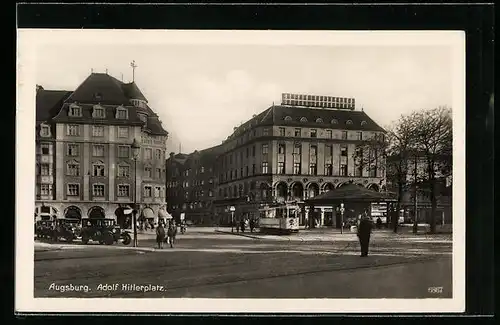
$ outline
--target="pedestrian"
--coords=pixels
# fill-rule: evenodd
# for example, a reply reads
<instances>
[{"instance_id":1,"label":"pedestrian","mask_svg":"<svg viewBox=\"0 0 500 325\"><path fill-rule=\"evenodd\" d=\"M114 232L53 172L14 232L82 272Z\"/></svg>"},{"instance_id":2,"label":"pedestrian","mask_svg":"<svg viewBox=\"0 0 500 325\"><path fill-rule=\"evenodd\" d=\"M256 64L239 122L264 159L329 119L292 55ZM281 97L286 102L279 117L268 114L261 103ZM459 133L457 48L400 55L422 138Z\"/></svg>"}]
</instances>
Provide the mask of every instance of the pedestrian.
<instances>
[{"instance_id":1,"label":"pedestrian","mask_svg":"<svg viewBox=\"0 0 500 325\"><path fill-rule=\"evenodd\" d=\"M252 217L249 222L250 231L252 234L255 227L255 221Z\"/></svg>"},{"instance_id":2,"label":"pedestrian","mask_svg":"<svg viewBox=\"0 0 500 325\"><path fill-rule=\"evenodd\" d=\"M162 223L160 222L157 227L156 230L156 239L158 246L159 250L163 248L163 243L165 240L165 230Z\"/></svg>"},{"instance_id":3,"label":"pedestrian","mask_svg":"<svg viewBox=\"0 0 500 325\"><path fill-rule=\"evenodd\" d=\"M378 217L376 221L377 229L381 229L382 225L382 221L380 217Z\"/></svg>"},{"instance_id":4,"label":"pedestrian","mask_svg":"<svg viewBox=\"0 0 500 325\"><path fill-rule=\"evenodd\" d=\"M240 226L241 228L241 232L243 233L245 229L245 220L243 219L242 218Z\"/></svg>"},{"instance_id":5,"label":"pedestrian","mask_svg":"<svg viewBox=\"0 0 500 325\"><path fill-rule=\"evenodd\" d=\"M366 216L364 216L359 223L357 231L357 235L360 243L361 253L361 257L365 257L368 256L369 244L371 234L373 225L372 226L372 221Z\"/></svg>"},{"instance_id":6,"label":"pedestrian","mask_svg":"<svg viewBox=\"0 0 500 325\"><path fill-rule=\"evenodd\" d=\"M177 230L177 226L176 228L175 222L172 221L169 226L167 233L168 239L169 244L170 242L170 247L173 248L175 241Z\"/></svg>"}]
</instances>

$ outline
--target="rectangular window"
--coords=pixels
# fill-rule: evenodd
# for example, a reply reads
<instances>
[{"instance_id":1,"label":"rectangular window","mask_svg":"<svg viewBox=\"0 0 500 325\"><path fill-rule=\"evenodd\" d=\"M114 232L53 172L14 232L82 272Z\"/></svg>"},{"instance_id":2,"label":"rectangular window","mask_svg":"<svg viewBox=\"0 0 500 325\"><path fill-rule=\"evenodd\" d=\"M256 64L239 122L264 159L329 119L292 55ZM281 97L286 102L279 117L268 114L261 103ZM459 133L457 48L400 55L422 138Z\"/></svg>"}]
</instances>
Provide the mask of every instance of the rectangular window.
<instances>
[{"instance_id":1,"label":"rectangular window","mask_svg":"<svg viewBox=\"0 0 500 325\"><path fill-rule=\"evenodd\" d=\"M129 136L129 128L126 126L119 126L118 129L118 137L123 138L128 138Z\"/></svg>"},{"instance_id":2,"label":"rectangular window","mask_svg":"<svg viewBox=\"0 0 500 325\"><path fill-rule=\"evenodd\" d=\"M262 152L263 156L264 154L268 154L269 147L268 144L263 144L262 147Z\"/></svg>"},{"instance_id":3,"label":"rectangular window","mask_svg":"<svg viewBox=\"0 0 500 325\"><path fill-rule=\"evenodd\" d=\"M49 164L41 164L40 167L40 173L42 176L46 176L50 175L50 171Z\"/></svg>"},{"instance_id":4,"label":"rectangular window","mask_svg":"<svg viewBox=\"0 0 500 325\"><path fill-rule=\"evenodd\" d=\"M299 128L295 128L294 133L295 137L301 137L301 129Z\"/></svg>"},{"instance_id":5,"label":"rectangular window","mask_svg":"<svg viewBox=\"0 0 500 325\"><path fill-rule=\"evenodd\" d=\"M325 156L328 157L332 157L333 155L333 146L331 145L326 145L325 148Z\"/></svg>"},{"instance_id":6,"label":"rectangular window","mask_svg":"<svg viewBox=\"0 0 500 325\"><path fill-rule=\"evenodd\" d=\"M249 151L250 151L248 146L246 149L246 158L249 158Z\"/></svg>"},{"instance_id":7,"label":"rectangular window","mask_svg":"<svg viewBox=\"0 0 500 325\"><path fill-rule=\"evenodd\" d=\"M252 157L255 157L256 151L256 149L255 144L252 148Z\"/></svg>"},{"instance_id":8,"label":"rectangular window","mask_svg":"<svg viewBox=\"0 0 500 325\"><path fill-rule=\"evenodd\" d=\"M116 118L119 119L127 119L127 110L123 109L118 109L117 111Z\"/></svg>"},{"instance_id":9,"label":"rectangular window","mask_svg":"<svg viewBox=\"0 0 500 325\"><path fill-rule=\"evenodd\" d=\"M278 162L278 174L285 174L285 166L284 162Z\"/></svg>"},{"instance_id":10,"label":"rectangular window","mask_svg":"<svg viewBox=\"0 0 500 325\"><path fill-rule=\"evenodd\" d=\"M311 129L310 132L310 137L312 138L316 138L317 136L317 130L315 129Z\"/></svg>"},{"instance_id":11,"label":"rectangular window","mask_svg":"<svg viewBox=\"0 0 500 325\"><path fill-rule=\"evenodd\" d=\"M296 175L300 175L301 173L301 164L299 161L298 163L294 163L294 169L293 173Z\"/></svg>"},{"instance_id":12,"label":"rectangular window","mask_svg":"<svg viewBox=\"0 0 500 325\"><path fill-rule=\"evenodd\" d=\"M104 155L104 145L93 145L92 155L95 157L103 157Z\"/></svg>"},{"instance_id":13,"label":"rectangular window","mask_svg":"<svg viewBox=\"0 0 500 325\"><path fill-rule=\"evenodd\" d=\"M160 149L156 149L155 152L155 157L157 160L161 160L162 158L162 153Z\"/></svg>"},{"instance_id":14,"label":"rectangular window","mask_svg":"<svg viewBox=\"0 0 500 325\"><path fill-rule=\"evenodd\" d=\"M268 172L268 162L262 162L262 172L263 174L267 174Z\"/></svg>"},{"instance_id":15,"label":"rectangular window","mask_svg":"<svg viewBox=\"0 0 500 325\"><path fill-rule=\"evenodd\" d=\"M93 110L93 117L96 118L103 118L105 117L105 113L104 108L100 107L95 107Z\"/></svg>"},{"instance_id":16,"label":"rectangular window","mask_svg":"<svg viewBox=\"0 0 500 325\"><path fill-rule=\"evenodd\" d=\"M363 167L362 165L358 165L357 167L356 165L355 172L355 176L358 177L362 177L363 171Z\"/></svg>"},{"instance_id":17,"label":"rectangular window","mask_svg":"<svg viewBox=\"0 0 500 325\"><path fill-rule=\"evenodd\" d=\"M128 178L130 175L130 167L128 166L118 166L118 177L123 177Z\"/></svg>"},{"instance_id":18,"label":"rectangular window","mask_svg":"<svg viewBox=\"0 0 500 325\"><path fill-rule=\"evenodd\" d=\"M118 146L118 157L123 158L129 158L130 156L130 147L128 146Z\"/></svg>"},{"instance_id":19,"label":"rectangular window","mask_svg":"<svg viewBox=\"0 0 500 325\"><path fill-rule=\"evenodd\" d=\"M69 116L80 117L81 115L81 108L77 106L73 106L69 108Z\"/></svg>"},{"instance_id":20,"label":"rectangular window","mask_svg":"<svg viewBox=\"0 0 500 325\"><path fill-rule=\"evenodd\" d=\"M357 140L362 140L362 132L357 132Z\"/></svg>"},{"instance_id":21,"label":"rectangular window","mask_svg":"<svg viewBox=\"0 0 500 325\"><path fill-rule=\"evenodd\" d=\"M104 186L103 184L93 184L93 186L92 193L94 197L104 197L105 193L103 192L105 191Z\"/></svg>"},{"instance_id":22,"label":"rectangular window","mask_svg":"<svg viewBox=\"0 0 500 325\"><path fill-rule=\"evenodd\" d=\"M370 177L377 177L377 166L375 165L373 166L371 166L370 171Z\"/></svg>"},{"instance_id":23,"label":"rectangular window","mask_svg":"<svg viewBox=\"0 0 500 325\"><path fill-rule=\"evenodd\" d=\"M347 165L345 164L341 164L340 167L340 176L347 176Z\"/></svg>"},{"instance_id":24,"label":"rectangular window","mask_svg":"<svg viewBox=\"0 0 500 325\"><path fill-rule=\"evenodd\" d=\"M341 139L343 140L347 140L347 131L342 131L342 134Z\"/></svg>"},{"instance_id":25,"label":"rectangular window","mask_svg":"<svg viewBox=\"0 0 500 325\"><path fill-rule=\"evenodd\" d=\"M105 166L101 164L94 164L93 167L93 176L98 177L104 177L105 175Z\"/></svg>"},{"instance_id":26,"label":"rectangular window","mask_svg":"<svg viewBox=\"0 0 500 325\"><path fill-rule=\"evenodd\" d=\"M67 187L67 196L79 196L79 192L80 184L68 184Z\"/></svg>"},{"instance_id":27,"label":"rectangular window","mask_svg":"<svg viewBox=\"0 0 500 325\"><path fill-rule=\"evenodd\" d=\"M311 145L310 148L310 155L312 156L316 156L317 154L317 146L315 145Z\"/></svg>"},{"instance_id":28,"label":"rectangular window","mask_svg":"<svg viewBox=\"0 0 500 325\"><path fill-rule=\"evenodd\" d=\"M161 179L161 168L156 168L156 175L155 173L156 179Z\"/></svg>"},{"instance_id":29,"label":"rectangular window","mask_svg":"<svg viewBox=\"0 0 500 325\"><path fill-rule=\"evenodd\" d=\"M130 196L130 185L126 184L120 184L119 186L118 184L118 189L117 196L122 197L126 197Z\"/></svg>"},{"instance_id":30,"label":"rectangular window","mask_svg":"<svg viewBox=\"0 0 500 325\"><path fill-rule=\"evenodd\" d=\"M347 147L343 146L343 148L342 146L340 150L341 152L341 156L346 157L348 156L348 151Z\"/></svg>"},{"instance_id":31,"label":"rectangular window","mask_svg":"<svg viewBox=\"0 0 500 325\"><path fill-rule=\"evenodd\" d=\"M269 129L268 128L264 128L263 131L263 136L268 136L269 134Z\"/></svg>"},{"instance_id":32,"label":"rectangular window","mask_svg":"<svg viewBox=\"0 0 500 325\"><path fill-rule=\"evenodd\" d=\"M152 168L150 167L145 167L145 177L150 178L152 177Z\"/></svg>"},{"instance_id":33,"label":"rectangular window","mask_svg":"<svg viewBox=\"0 0 500 325\"><path fill-rule=\"evenodd\" d=\"M315 163L311 163L310 165L309 172L310 175L317 175L317 165Z\"/></svg>"},{"instance_id":34,"label":"rectangular window","mask_svg":"<svg viewBox=\"0 0 500 325\"><path fill-rule=\"evenodd\" d=\"M67 166L67 175L70 176L79 176L80 174L80 165L76 163L69 163Z\"/></svg>"},{"instance_id":35,"label":"rectangular window","mask_svg":"<svg viewBox=\"0 0 500 325\"><path fill-rule=\"evenodd\" d=\"M301 154L302 144L300 143L295 143L294 148L293 154L295 155L299 155Z\"/></svg>"},{"instance_id":36,"label":"rectangular window","mask_svg":"<svg viewBox=\"0 0 500 325\"><path fill-rule=\"evenodd\" d=\"M154 194L156 198L160 197L161 187L157 186L155 188Z\"/></svg>"},{"instance_id":37,"label":"rectangular window","mask_svg":"<svg viewBox=\"0 0 500 325\"><path fill-rule=\"evenodd\" d=\"M144 191L144 196L147 197L151 197L152 195L152 187L150 186L145 186Z\"/></svg>"},{"instance_id":38,"label":"rectangular window","mask_svg":"<svg viewBox=\"0 0 500 325\"><path fill-rule=\"evenodd\" d=\"M278 145L278 154L285 154L285 144L281 143L279 144Z\"/></svg>"},{"instance_id":39,"label":"rectangular window","mask_svg":"<svg viewBox=\"0 0 500 325\"><path fill-rule=\"evenodd\" d=\"M46 125L45 125L41 127L41 135L44 136L49 136L50 134L50 127Z\"/></svg>"},{"instance_id":40,"label":"rectangular window","mask_svg":"<svg viewBox=\"0 0 500 325\"><path fill-rule=\"evenodd\" d=\"M41 146L41 151L42 155L47 155L49 154L49 150L50 146L49 148L50 145L46 143L42 143Z\"/></svg>"},{"instance_id":41,"label":"rectangular window","mask_svg":"<svg viewBox=\"0 0 500 325\"><path fill-rule=\"evenodd\" d=\"M244 177L244 169L243 166L240 170L240 177Z\"/></svg>"},{"instance_id":42,"label":"rectangular window","mask_svg":"<svg viewBox=\"0 0 500 325\"><path fill-rule=\"evenodd\" d=\"M333 136L332 130L328 130L326 131L327 135L327 138L331 139Z\"/></svg>"},{"instance_id":43,"label":"rectangular window","mask_svg":"<svg viewBox=\"0 0 500 325\"><path fill-rule=\"evenodd\" d=\"M40 195L45 196L51 196L52 194L52 184L41 184L40 187Z\"/></svg>"},{"instance_id":44,"label":"rectangular window","mask_svg":"<svg viewBox=\"0 0 500 325\"><path fill-rule=\"evenodd\" d=\"M103 137L104 135L104 127L102 126L93 126L92 129L92 136L95 137Z\"/></svg>"},{"instance_id":45,"label":"rectangular window","mask_svg":"<svg viewBox=\"0 0 500 325\"><path fill-rule=\"evenodd\" d=\"M152 159L152 149L150 148L145 148L144 151L145 155L145 159L150 160Z\"/></svg>"},{"instance_id":46,"label":"rectangular window","mask_svg":"<svg viewBox=\"0 0 500 325\"><path fill-rule=\"evenodd\" d=\"M325 175L330 176L334 175L333 174L333 171L332 164L325 164Z\"/></svg>"},{"instance_id":47,"label":"rectangular window","mask_svg":"<svg viewBox=\"0 0 500 325\"><path fill-rule=\"evenodd\" d=\"M279 130L279 135L283 137L285 136L285 128L280 127Z\"/></svg>"},{"instance_id":48,"label":"rectangular window","mask_svg":"<svg viewBox=\"0 0 500 325\"><path fill-rule=\"evenodd\" d=\"M256 173L256 165L254 164L252 164L252 175L255 175Z\"/></svg>"},{"instance_id":49,"label":"rectangular window","mask_svg":"<svg viewBox=\"0 0 500 325\"><path fill-rule=\"evenodd\" d=\"M70 136L79 136L80 134L80 130L79 125L67 125L67 135Z\"/></svg>"},{"instance_id":50,"label":"rectangular window","mask_svg":"<svg viewBox=\"0 0 500 325\"><path fill-rule=\"evenodd\" d=\"M67 155L70 156L78 156L79 154L79 145L77 144L68 144L67 147Z\"/></svg>"}]
</instances>

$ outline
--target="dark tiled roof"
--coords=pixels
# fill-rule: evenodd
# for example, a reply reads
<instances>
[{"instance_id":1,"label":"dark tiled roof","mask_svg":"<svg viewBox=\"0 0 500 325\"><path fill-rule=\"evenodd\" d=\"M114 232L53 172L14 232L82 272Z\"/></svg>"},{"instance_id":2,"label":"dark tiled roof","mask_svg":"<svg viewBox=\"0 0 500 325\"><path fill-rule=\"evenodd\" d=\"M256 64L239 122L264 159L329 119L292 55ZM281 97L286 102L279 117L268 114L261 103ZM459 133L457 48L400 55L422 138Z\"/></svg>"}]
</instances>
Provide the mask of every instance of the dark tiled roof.
<instances>
[{"instance_id":1,"label":"dark tiled roof","mask_svg":"<svg viewBox=\"0 0 500 325\"><path fill-rule=\"evenodd\" d=\"M62 122L66 122L85 123L90 121L94 123L143 125L144 124L139 118L137 113L145 113L148 117L146 125L146 131L153 135L162 135L167 136L168 132L163 128L157 116L149 106L141 107L136 107L130 104L130 99L139 99L147 102L147 100L134 82L126 84L107 74L101 73L91 73L74 92L60 91L45 91L41 86L37 92L37 119L47 120L53 118L57 121ZM69 104L76 102L82 107L82 118L68 117L68 110ZM94 104L99 104L106 109L106 117L103 119L92 119L92 109ZM127 108L129 112L129 120L121 120L115 119L116 107L122 105Z\"/></svg>"},{"instance_id":2,"label":"dark tiled roof","mask_svg":"<svg viewBox=\"0 0 500 325\"><path fill-rule=\"evenodd\" d=\"M122 84L122 88L126 97L133 99L137 99L142 100L147 102L147 100L142 93L135 83L136 82L132 82L127 84Z\"/></svg>"},{"instance_id":3,"label":"dark tiled roof","mask_svg":"<svg viewBox=\"0 0 500 325\"><path fill-rule=\"evenodd\" d=\"M71 91L55 90L45 90L42 88L37 91L36 96L36 121L41 122L46 121L52 118L59 110L64 100L70 96L72 92Z\"/></svg>"}]
</instances>

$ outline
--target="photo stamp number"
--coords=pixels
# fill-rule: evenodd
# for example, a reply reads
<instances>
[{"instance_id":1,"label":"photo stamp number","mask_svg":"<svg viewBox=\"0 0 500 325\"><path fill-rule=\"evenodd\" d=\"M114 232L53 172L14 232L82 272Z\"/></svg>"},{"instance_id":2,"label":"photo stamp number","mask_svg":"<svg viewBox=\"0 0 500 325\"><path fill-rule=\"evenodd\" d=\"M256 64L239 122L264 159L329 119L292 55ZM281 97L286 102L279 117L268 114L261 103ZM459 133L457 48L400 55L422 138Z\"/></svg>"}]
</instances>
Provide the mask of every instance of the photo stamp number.
<instances>
[{"instance_id":1,"label":"photo stamp number","mask_svg":"<svg viewBox=\"0 0 500 325\"><path fill-rule=\"evenodd\" d=\"M441 294L443 291L443 287L429 287L428 290L429 293L436 294Z\"/></svg>"}]
</instances>

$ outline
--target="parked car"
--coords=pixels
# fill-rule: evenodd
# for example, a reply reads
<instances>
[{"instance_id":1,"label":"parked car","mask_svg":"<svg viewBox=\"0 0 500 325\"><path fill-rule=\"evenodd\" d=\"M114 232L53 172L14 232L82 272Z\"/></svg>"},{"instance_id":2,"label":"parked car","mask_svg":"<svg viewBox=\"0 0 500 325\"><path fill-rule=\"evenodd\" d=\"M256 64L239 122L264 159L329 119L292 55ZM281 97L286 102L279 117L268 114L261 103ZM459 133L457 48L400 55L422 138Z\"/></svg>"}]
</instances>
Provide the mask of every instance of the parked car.
<instances>
[{"instance_id":1,"label":"parked car","mask_svg":"<svg viewBox=\"0 0 500 325\"><path fill-rule=\"evenodd\" d=\"M81 236L83 244L87 244L90 240L97 241L101 244L111 245L117 242L121 239L124 245L129 245L131 242L131 236L129 232L121 230L120 226L116 224L114 219L109 218L89 219L91 218L83 220L82 225Z\"/></svg>"},{"instance_id":2,"label":"parked car","mask_svg":"<svg viewBox=\"0 0 500 325\"><path fill-rule=\"evenodd\" d=\"M53 230L52 237L55 241L60 241L58 240L63 239L68 242L71 242L79 237L81 231L80 220L76 219L66 218L58 218L55 222L55 229Z\"/></svg>"},{"instance_id":3,"label":"parked car","mask_svg":"<svg viewBox=\"0 0 500 325\"><path fill-rule=\"evenodd\" d=\"M52 238L53 233L54 221L50 220L40 220L35 223L35 234L38 239L48 238Z\"/></svg>"}]
</instances>

